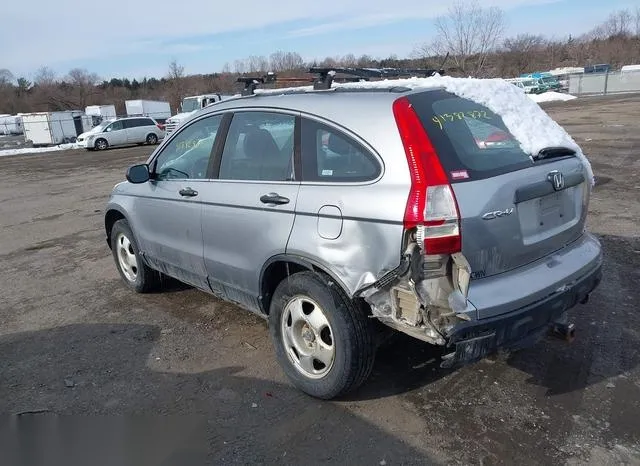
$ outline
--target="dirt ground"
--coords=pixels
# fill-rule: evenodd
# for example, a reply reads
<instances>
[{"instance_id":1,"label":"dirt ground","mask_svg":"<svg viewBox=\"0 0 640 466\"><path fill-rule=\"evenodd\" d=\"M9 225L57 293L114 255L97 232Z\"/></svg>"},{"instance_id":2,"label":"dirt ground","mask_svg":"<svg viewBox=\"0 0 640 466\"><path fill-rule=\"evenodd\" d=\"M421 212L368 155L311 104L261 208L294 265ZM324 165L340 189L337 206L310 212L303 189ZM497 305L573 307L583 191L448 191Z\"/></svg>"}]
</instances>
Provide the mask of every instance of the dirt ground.
<instances>
[{"instance_id":1,"label":"dirt ground","mask_svg":"<svg viewBox=\"0 0 640 466\"><path fill-rule=\"evenodd\" d=\"M3 416L0 439L27 435L10 450L24 455L57 454L39 435L28 436L36 424L26 421L44 413L142 415L128 418L87 418L72 438L76 453L88 455L90 465L132 451L152 464L255 463L313 464L318 463L389 465L400 464L640 464L640 315L636 308L640 300L640 96L618 96L547 105L549 113L569 131L591 159L598 183L590 207L589 228L601 238L605 253L605 279L589 301L572 312L578 336L571 345L551 338L515 355L501 355L455 371L439 370L430 347L405 337L380 350L372 379L348 400L321 402L304 395L290 386L275 361L265 321L201 292L178 286L161 294L135 295L122 285L103 236L103 209L112 186L123 179L126 166L144 160L153 148L146 146L92 153L77 151L0 158L0 412L19 416ZM123 435L104 435L98 445L80 440L97 432L119 432ZM58 426L60 438L73 432Z\"/></svg>"}]
</instances>

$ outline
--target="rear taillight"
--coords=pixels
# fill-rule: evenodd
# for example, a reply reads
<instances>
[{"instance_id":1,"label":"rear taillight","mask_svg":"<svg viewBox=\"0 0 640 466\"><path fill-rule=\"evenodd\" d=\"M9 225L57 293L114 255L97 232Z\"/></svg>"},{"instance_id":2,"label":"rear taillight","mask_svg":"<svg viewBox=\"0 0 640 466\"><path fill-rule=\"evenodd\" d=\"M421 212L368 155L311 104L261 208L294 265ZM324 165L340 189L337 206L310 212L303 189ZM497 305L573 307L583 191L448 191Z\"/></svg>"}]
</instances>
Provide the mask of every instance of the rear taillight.
<instances>
[{"instance_id":1,"label":"rear taillight","mask_svg":"<svg viewBox=\"0 0 640 466\"><path fill-rule=\"evenodd\" d=\"M411 187L405 211L404 220L405 229L416 229L418 239L423 240L425 254L452 254L461 251L461 238L459 213L454 193L437 154L418 116L407 98L403 97L396 100L393 105L393 111L397 126L403 143L411 177Z\"/></svg>"}]
</instances>

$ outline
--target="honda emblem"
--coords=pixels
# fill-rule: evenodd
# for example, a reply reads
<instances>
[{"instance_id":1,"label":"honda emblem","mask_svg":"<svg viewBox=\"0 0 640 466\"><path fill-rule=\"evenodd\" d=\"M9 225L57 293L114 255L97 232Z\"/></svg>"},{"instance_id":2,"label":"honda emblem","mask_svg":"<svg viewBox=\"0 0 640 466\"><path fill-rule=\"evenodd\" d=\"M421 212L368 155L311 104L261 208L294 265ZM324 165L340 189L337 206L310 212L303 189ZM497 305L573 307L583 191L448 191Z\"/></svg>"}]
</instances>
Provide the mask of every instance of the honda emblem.
<instances>
[{"instance_id":1,"label":"honda emblem","mask_svg":"<svg viewBox=\"0 0 640 466\"><path fill-rule=\"evenodd\" d=\"M565 183L563 174L559 171L555 170L549 173L547 178L552 184L555 191L558 191L564 189Z\"/></svg>"}]
</instances>

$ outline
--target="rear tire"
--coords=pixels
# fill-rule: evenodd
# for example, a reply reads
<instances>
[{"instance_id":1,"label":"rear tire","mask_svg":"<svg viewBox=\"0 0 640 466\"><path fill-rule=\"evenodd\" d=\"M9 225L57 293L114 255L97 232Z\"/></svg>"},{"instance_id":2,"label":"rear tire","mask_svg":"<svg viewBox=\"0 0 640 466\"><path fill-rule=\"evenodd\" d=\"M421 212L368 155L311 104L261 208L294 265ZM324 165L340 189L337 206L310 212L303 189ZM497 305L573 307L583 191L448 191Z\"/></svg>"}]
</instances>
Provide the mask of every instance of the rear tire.
<instances>
[{"instance_id":1,"label":"rear tire","mask_svg":"<svg viewBox=\"0 0 640 466\"><path fill-rule=\"evenodd\" d=\"M106 150L109 146L109 145L106 139L102 138L100 138L96 140L94 144L94 148L97 150Z\"/></svg>"},{"instance_id":2,"label":"rear tire","mask_svg":"<svg viewBox=\"0 0 640 466\"><path fill-rule=\"evenodd\" d=\"M147 135L146 139L146 143L150 145L154 145L158 143L158 138L156 134L152 133L151 133Z\"/></svg>"},{"instance_id":3,"label":"rear tire","mask_svg":"<svg viewBox=\"0 0 640 466\"><path fill-rule=\"evenodd\" d=\"M115 222L111 231L111 247L113 256L118 270L122 279L128 287L139 293L144 293L156 290L160 287L161 281L161 274L147 266L142 259L134 236L127 220L122 219Z\"/></svg>"},{"instance_id":4,"label":"rear tire","mask_svg":"<svg viewBox=\"0 0 640 466\"><path fill-rule=\"evenodd\" d=\"M287 376L297 388L314 397L322 399L331 399L344 395L360 386L369 376L373 367L376 351L374 326L365 309L351 301L339 286L318 273L305 271L287 277L276 287L270 307L269 325L277 359Z\"/></svg>"}]
</instances>

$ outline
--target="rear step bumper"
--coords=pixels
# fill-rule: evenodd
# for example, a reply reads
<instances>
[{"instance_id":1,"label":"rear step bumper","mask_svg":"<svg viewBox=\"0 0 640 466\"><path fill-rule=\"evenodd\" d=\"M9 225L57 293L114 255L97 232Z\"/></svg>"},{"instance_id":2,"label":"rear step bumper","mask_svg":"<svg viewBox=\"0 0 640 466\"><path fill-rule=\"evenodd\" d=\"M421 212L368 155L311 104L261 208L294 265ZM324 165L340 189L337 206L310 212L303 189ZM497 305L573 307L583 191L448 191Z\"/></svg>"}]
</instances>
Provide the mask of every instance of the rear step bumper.
<instances>
[{"instance_id":1,"label":"rear step bumper","mask_svg":"<svg viewBox=\"0 0 640 466\"><path fill-rule=\"evenodd\" d=\"M459 366L477 361L499 349L512 349L526 347L534 344L544 337L553 323L562 317L565 311L586 300L588 296L598 285L602 278L602 260L594 268L567 287L542 300L513 312L480 321L471 321L462 323L452 328L446 336L449 353L442 358L441 367L449 368Z\"/></svg>"}]
</instances>

